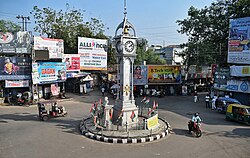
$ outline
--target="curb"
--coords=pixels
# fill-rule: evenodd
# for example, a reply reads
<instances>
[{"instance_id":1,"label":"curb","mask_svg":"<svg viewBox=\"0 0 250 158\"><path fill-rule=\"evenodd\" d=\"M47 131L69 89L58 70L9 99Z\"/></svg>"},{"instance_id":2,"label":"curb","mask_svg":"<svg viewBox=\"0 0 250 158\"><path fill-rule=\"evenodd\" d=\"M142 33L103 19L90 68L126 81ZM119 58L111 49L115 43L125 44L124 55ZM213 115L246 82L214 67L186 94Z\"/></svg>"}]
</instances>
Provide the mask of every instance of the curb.
<instances>
[{"instance_id":1,"label":"curb","mask_svg":"<svg viewBox=\"0 0 250 158\"><path fill-rule=\"evenodd\" d=\"M80 124L80 130L83 135L91 139L103 142L117 144L131 144L140 143L151 142L157 140L158 140L165 137L170 134L171 127L170 126L168 122L160 118L165 124L166 122L167 128L164 132L163 132L159 134L152 136L143 137L137 138L121 138L113 137L115 138L102 136L101 135L95 134L87 130L85 127L84 121L88 119L90 118L88 118L86 119L84 119Z\"/></svg>"}]
</instances>

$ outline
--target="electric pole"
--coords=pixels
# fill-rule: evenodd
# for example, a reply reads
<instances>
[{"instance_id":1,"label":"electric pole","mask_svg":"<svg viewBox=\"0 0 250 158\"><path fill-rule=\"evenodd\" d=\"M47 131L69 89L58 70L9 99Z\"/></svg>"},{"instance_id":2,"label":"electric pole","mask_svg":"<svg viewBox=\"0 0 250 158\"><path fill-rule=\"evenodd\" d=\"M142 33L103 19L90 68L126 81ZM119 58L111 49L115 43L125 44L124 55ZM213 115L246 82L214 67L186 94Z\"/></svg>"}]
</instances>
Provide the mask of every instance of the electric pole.
<instances>
[{"instance_id":1,"label":"electric pole","mask_svg":"<svg viewBox=\"0 0 250 158\"><path fill-rule=\"evenodd\" d=\"M27 23L31 23L26 20L30 20L30 17L29 16L25 16L21 15L22 16L19 15L15 17L18 19L20 19L21 17L22 21L23 22L19 22L22 23L22 31L27 31Z\"/></svg>"}]
</instances>

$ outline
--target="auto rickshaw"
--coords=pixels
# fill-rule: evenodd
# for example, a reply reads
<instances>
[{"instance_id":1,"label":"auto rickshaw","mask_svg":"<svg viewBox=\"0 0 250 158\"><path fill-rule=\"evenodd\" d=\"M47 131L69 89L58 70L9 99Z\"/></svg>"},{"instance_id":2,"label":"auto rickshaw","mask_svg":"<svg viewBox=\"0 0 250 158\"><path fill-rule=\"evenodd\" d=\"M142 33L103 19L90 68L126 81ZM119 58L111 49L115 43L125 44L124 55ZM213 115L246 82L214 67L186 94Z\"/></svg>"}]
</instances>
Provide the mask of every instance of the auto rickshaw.
<instances>
[{"instance_id":1,"label":"auto rickshaw","mask_svg":"<svg viewBox=\"0 0 250 158\"><path fill-rule=\"evenodd\" d=\"M250 106L235 104L229 104L227 108L226 115L226 119L228 120L232 120L250 125Z\"/></svg>"},{"instance_id":2,"label":"auto rickshaw","mask_svg":"<svg viewBox=\"0 0 250 158\"><path fill-rule=\"evenodd\" d=\"M227 107L229 104L241 104L237 99L224 97L219 97L217 100L217 104L216 104L218 112L222 113L226 113Z\"/></svg>"},{"instance_id":3,"label":"auto rickshaw","mask_svg":"<svg viewBox=\"0 0 250 158\"><path fill-rule=\"evenodd\" d=\"M38 102L38 108L39 116L40 120L45 121L47 121L49 118L56 117L66 116L67 114L67 112L63 106L58 106L57 101L45 101L43 102ZM46 109L46 106L50 106L49 113Z\"/></svg>"}]
</instances>

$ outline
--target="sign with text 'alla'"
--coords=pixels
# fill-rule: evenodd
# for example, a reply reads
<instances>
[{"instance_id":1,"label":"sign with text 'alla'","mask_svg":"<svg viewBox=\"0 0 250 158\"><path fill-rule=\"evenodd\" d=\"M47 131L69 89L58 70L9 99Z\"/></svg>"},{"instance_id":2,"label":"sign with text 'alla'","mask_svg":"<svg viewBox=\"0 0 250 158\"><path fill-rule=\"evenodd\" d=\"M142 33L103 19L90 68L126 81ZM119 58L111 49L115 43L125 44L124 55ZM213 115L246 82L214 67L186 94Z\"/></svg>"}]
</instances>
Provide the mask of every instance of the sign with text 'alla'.
<instances>
[{"instance_id":1,"label":"sign with text 'alla'","mask_svg":"<svg viewBox=\"0 0 250 158\"><path fill-rule=\"evenodd\" d=\"M180 83L181 79L181 70L180 66L169 66L153 65L149 65L148 68L148 83Z\"/></svg>"},{"instance_id":2,"label":"sign with text 'alla'","mask_svg":"<svg viewBox=\"0 0 250 158\"><path fill-rule=\"evenodd\" d=\"M230 19L230 27L228 45L228 63L248 64L250 63L250 17L244 17L246 18Z\"/></svg>"},{"instance_id":3,"label":"sign with text 'alla'","mask_svg":"<svg viewBox=\"0 0 250 158\"><path fill-rule=\"evenodd\" d=\"M78 37L78 54L80 54L80 62L81 70L107 70L107 52L105 51L107 44L107 40L99 39L88 38L82 37Z\"/></svg>"},{"instance_id":4,"label":"sign with text 'alla'","mask_svg":"<svg viewBox=\"0 0 250 158\"><path fill-rule=\"evenodd\" d=\"M62 59L64 51L64 41L61 39L55 39L47 38L36 36L34 38L34 50L48 50L49 52L49 58L52 59Z\"/></svg>"}]
</instances>

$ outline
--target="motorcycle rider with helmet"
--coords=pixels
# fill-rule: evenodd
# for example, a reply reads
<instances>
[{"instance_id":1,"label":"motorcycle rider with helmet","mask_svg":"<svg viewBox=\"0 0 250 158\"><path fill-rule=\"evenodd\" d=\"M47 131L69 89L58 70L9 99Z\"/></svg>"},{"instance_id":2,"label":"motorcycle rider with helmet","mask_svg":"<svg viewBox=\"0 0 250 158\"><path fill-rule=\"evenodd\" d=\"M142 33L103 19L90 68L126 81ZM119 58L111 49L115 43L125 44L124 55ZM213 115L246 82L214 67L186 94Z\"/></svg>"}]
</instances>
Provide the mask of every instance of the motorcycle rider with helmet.
<instances>
[{"instance_id":1,"label":"motorcycle rider with helmet","mask_svg":"<svg viewBox=\"0 0 250 158\"><path fill-rule=\"evenodd\" d=\"M193 132L194 124L195 123L200 123L202 121L200 117L199 118L199 113L197 112L193 114L195 115L192 116L192 120L191 118L189 125L188 123L189 127L189 132L190 134L192 130Z\"/></svg>"}]
</instances>

